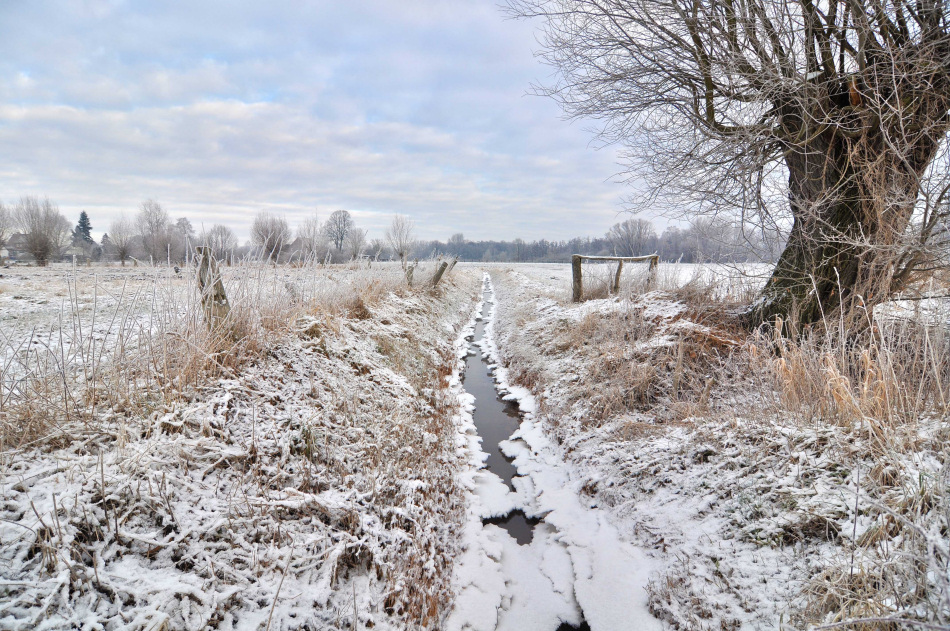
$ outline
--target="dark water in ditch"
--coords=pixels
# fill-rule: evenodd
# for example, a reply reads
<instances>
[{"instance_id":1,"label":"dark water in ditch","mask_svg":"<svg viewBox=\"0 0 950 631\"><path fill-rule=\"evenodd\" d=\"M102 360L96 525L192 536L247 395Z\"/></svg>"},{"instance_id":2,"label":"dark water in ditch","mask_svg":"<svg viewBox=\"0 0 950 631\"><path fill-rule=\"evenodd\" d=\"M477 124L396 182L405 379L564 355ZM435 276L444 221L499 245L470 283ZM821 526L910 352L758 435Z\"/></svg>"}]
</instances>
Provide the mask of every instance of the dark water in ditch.
<instances>
[{"instance_id":1,"label":"dark water in ditch","mask_svg":"<svg viewBox=\"0 0 950 631\"><path fill-rule=\"evenodd\" d=\"M511 458L504 455L499 447L499 443L510 438L520 425L520 416L517 404L511 401L504 401L498 393L487 359L483 358L481 350L477 343L484 339L486 322L490 307L486 300L475 328L474 337L469 348L463 380L464 389L475 398L474 423L482 440L482 450L489 454L486 464L487 469L498 476L514 491L512 481L518 474ZM519 509L504 516L484 520L505 529L520 545L528 544L532 539L534 526L541 520L528 517Z\"/></svg>"},{"instance_id":2,"label":"dark water in ditch","mask_svg":"<svg viewBox=\"0 0 950 631\"><path fill-rule=\"evenodd\" d=\"M483 358L481 348L477 345L484 337L490 307L488 300L491 296L491 290L486 288L484 294L485 301L471 341L462 380L464 389L475 398L473 420L479 435L482 439L482 450L489 454L485 467L500 477L510 489L514 490L512 482L518 473L510 458L504 455L499 447L499 443L510 438L520 425L520 415L517 403L503 400L499 394L487 360ZM529 518L521 510L515 510L505 516L483 520L501 527L522 546L532 542L534 527L541 521L536 518ZM586 621L576 627L563 622L555 631L591 631Z\"/></svg>"}]
</instances>

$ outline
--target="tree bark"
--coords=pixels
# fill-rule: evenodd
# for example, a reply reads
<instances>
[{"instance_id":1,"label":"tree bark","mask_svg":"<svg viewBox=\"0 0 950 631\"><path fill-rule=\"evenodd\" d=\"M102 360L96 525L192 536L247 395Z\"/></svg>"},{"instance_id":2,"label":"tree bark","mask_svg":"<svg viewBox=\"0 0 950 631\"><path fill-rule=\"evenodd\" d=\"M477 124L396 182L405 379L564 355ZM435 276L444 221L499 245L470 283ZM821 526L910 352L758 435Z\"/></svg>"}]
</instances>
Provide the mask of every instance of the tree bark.
<instances>
[{"instance_id":1,"label":"tree bark","mask_svg":"<svg viewBox=\"0 0 950 631\"><path fill-rule=\"evenodd\" d=\"M837 122L816 133L804 128L801 135L812 139L803 146L787 149L784 159L789 173L789 194L793 225L786 245L765 288L746 316L751 327L774 322L778 316L795 331L830 317L844 322L847 328L869 325L874 307L907 284L912 267L898 263L908 253L904 239L917 201L920 176L935 157L945 125L935 116L925 123L932 132L902 138L903 154L892 152L894 131L883 129L879 119L853 107L844 107ZM846 133L858 125L858 133Z\"/></svg>"}]
</instances>

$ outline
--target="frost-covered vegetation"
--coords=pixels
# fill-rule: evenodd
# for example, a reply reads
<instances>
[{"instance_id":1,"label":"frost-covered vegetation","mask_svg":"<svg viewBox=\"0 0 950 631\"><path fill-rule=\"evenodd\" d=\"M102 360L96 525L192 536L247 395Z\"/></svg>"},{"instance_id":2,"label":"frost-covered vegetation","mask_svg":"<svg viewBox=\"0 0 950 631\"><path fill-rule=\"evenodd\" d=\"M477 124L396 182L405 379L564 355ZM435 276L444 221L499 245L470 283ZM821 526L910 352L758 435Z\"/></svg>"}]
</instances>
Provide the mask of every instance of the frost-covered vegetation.
<instances>
[{"instance_id":1,"label":"frost-covered vegetation","mask_svg":"<svg viewBox=\"0 0 950 631\"><path fill-rule=\"evenodd\" d=\"M516 268L493 271L500 304L498 344L513 381L537 393L541 423L561 443L564 457L587 478L578 490L609 511L631 538L650 550L662 568L650 582L650 611L674 629L798 628L849 621L846 628L942 628L950 622L950 510L947 407L950 360L947 311L931 300L929 313L883 308L866 335L858 339L828 322L828 330L787 338L780 335L750 335L735 325L735 312L755 288L707 278L661 280L659 290L630 286L625 294L571 305L564 281L554 284L550 270Z\"/></svg>"},{"instance_id":2,"label":"frost-covered vegetation","mask_svg":"<svg viewBox=\"0 0 950 631\"><path fill-rule=\"evenodd\" d=\"M455 368L455 331L468 321L474 297L472 274L458 269L436 289L408 289L401 268L243 267L227 269L225 278L239 334L226 338L209 334L197 306L193 280L169 273L107 270L64 281L48 271L26 270L6 278L3 299L37 306L4 310L4 318L27 322L20 328L5 324L6 362L3 374L2 455L0 467L0 627L13 629L106 628L140 629L271 628L437 628L451 600L449 581L463 505L454 484L461 462L455 453L454 398L448 396L446 376ZM59 290L65 306L61 315L38 304Z\"/></svg>"},{"instance_id":3,"label":"frost-covered vegetation","mask_svg":"<svg viewBox=\"0 0 950 631\"><path fill-rule=\"evenodd\" d=\"M570 303L570 268L563 265L458 265L433 289L434 262L419 265L411 288L401 264L347 266L246 264L222 268L232 313L227 336L207 329L192 270L136 267L14 268L0 277L0 629L171 629L531 629L584 620L597 629L796 629L839 624L852 629L945 628L950 622L950 496L948 492L950 348L947 305L939 299L888 304L860 336L833 323L800 335L748 331L737 325L737 312L756 295L759 281L727 267L661 265L656 279L630 265L619 295L610 293L612 266L585 265L585 303ZM495 300L483 347L500 387L527 412L515 437L502 445L520 473L511 492L487 472L460 371L486 271ZM515 507L540 521L529 545L519 546L500 528L483 522Z\"/></svg>"}]
</instances>

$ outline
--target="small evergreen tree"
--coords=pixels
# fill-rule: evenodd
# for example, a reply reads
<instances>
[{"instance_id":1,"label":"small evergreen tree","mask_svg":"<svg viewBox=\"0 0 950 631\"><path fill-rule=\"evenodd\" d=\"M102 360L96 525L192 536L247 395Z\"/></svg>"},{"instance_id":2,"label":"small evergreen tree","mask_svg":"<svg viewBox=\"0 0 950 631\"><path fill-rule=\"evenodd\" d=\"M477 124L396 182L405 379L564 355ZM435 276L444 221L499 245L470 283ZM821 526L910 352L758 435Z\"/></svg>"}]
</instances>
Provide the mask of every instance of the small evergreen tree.
<instances>
[{"instance_id":1,"label":"small evergreen tree","mask_svg":"<svg viewBox=\"0 0 950 631\"><path fill-rule=\"evenodd\" d=\"M91 236L92 227L87 213L83 210L80 215L78 223L73 232L73 245L81 245L94 244L94 241Z\"/></svg>"}]
</instances>

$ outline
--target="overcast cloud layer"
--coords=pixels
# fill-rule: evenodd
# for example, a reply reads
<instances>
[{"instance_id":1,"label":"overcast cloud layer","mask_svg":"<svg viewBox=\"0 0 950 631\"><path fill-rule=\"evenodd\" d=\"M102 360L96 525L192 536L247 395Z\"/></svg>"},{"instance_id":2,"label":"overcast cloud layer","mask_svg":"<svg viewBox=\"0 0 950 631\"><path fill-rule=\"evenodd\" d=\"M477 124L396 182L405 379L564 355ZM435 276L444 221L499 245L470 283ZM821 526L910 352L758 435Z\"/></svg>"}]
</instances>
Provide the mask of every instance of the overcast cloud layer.
<instances>
[{"instance_id":1,"label":"overcast cloud layer","mask_svg":"<svg viewBox=\"0 0 950 631\"><path fill-rule=\"evenodd\" d=\"M493 0L377 0L353 2L133 2L98 0L59 2L14 0L0 3L0 199L8 205L24 194L49 195L72 222L86 209L98 234L121 212L132 214L146 197L160 201L174 217L188 216L197 227L226 222L245 239L254 213L263 208L286 215L292 226L316 209L323 220L338 207L348 209L371 236L380 236L394 212L412 216L420 237L445 239L456 231L471 239L556 239L601 234L617 220L623 189L610 178L617 168L614 150L594 151L583 125L564 122L554 102L525 94L533 81L545 79L550 71L532 57L535 24L507 20Z\"/></svg>"}]
</instances>

